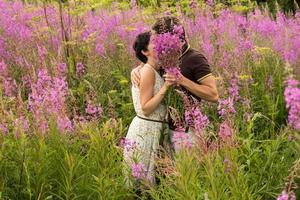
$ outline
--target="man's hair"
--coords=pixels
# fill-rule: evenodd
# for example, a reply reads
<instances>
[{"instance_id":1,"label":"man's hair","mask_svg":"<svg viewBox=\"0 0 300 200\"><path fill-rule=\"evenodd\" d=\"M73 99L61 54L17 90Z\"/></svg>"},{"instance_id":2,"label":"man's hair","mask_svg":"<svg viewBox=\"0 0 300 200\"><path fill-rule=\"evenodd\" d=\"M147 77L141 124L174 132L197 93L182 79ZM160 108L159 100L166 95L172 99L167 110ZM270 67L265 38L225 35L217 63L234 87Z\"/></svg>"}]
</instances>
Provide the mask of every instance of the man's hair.
<instances>
[{"instance_id":1,"label":"man's hair","mask_svg":"<svg viewBox=\"0 0 300 200\"><path fill-rule=\"evenodd\" d=\"M150 42L151 32L149 31L141 33L136 37L136 38L133 45L133 48L135 52L136 57L141 61L144 63L146 63L148 59L147 58L142 52L142 51L146 51L148 50L148 46Z\"/></svg>"},{"instance_id":2,"label":"man's hair","mask_svg":"<svg viewBox=\"0 0 300 200\"><path fill-rule=\"evenodd\" d=\"M152 27L152 31L153 29L157 34L168 33L166 32L171 32L173 31L175 26L182 26L183 30L183 38L181 39L185 40L185 32L183 27L179 19L175 17L171 16L163 16L165 17L158 18Z\"/></svg>"}]
</instances>

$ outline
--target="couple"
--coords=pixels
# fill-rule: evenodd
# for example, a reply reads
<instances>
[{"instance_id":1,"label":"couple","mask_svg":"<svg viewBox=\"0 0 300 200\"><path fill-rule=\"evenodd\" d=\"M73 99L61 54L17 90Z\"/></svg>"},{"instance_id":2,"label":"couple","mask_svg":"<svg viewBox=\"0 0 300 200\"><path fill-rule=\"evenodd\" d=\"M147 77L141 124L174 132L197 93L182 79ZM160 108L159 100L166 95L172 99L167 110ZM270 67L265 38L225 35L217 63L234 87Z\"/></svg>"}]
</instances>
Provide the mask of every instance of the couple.
<instances>
[{"instance_id":1,"label":"couple","mask_svg":"<svg viewBox=\"0 0 300 200\"><path fill-rule=\"evenodd\" d=\"M179 19L170 16L166 16L158 19L152 28L151 32L142 33L137 36L133 46L136 56L143 64L132 70L131 75L131 79L133 84L132 91L133 102L136 116L131 123L125 140L135 144L135 148L128 150L124 150L124 160L129 167L136 166L132 164L137 162L141 173L143 173L143 178L147 180L151 185L155 184L155 156L159 147L161 134L168 134L172 135L172 130L165 129L167 118L167 107L163 102L167 90L175 84L179 84L187 94L197 98L213 102L218 101L218 94L214 77L211 73L210 68L205 57L197 51L191 48L187 42L185 35L182 39L184 44L182 47L182 54L180 57L180 70L181 72L179 80L174 76L169 74L165 74L163 79L159 73L161 70L157 64L156 56L151 39L151 35L156 34L160 34L166 32L172 32L174 27L181 25Z\"/></svg>"}]
</instances>

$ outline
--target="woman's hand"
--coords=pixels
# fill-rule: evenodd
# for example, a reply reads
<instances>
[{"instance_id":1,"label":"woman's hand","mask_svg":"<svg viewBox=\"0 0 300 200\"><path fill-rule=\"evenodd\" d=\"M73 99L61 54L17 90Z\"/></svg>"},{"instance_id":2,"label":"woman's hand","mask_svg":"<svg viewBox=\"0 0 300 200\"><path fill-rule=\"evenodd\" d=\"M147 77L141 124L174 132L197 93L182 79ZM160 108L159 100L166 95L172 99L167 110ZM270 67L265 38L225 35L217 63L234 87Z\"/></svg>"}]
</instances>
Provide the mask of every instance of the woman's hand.
<instances>
[{"instance_id":1,"label":"woman's hand","mask_svg":"<svg viewBox=\"0 0 300 200\"><path fill-rule=\"evenodd\" d=\"M173 85L174 85L174 82L173 81L169 81L165 80L164 84L164 88L165 86L167 90L169 88Z\"/></svg>"}]
</instances>

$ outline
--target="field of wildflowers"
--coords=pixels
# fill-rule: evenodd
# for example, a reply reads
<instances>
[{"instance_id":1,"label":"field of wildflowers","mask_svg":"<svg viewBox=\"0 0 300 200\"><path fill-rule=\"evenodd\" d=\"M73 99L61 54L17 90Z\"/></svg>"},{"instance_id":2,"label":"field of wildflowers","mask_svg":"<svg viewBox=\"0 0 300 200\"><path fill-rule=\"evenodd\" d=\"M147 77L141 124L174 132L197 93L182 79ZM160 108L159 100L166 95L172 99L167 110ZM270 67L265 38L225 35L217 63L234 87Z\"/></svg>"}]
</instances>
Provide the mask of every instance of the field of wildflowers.
<instances>
[{"instance_id":1,"label":"field of wildflowers","mask_svg":"<svg viewBox=\"0 0 300 200\"><path fill-rule=\"evenodd\" d=\"M210 2L206 4L194 1L183 11L181 7L153 9L140 8L133 2L127 6L114 3L105 7L96 4L90 5L89 1L51 2L43 1L33 4L16 1L0 0L0 199L148 199L203 199L208 200L241 199L266 200L271 199L292 200L300 197L299 185L300 161L300 11L291 16L278 12L274 15L255 7L241 12ZM187 110L182 109L180 93L169 93L167 102L183 121L199 130L197 145L191 145L189 135L178 133L174 139L179 151L172 159L162 152L157 159L157 178L159 183L155 187L127 188L124 183L122 159L123 148L130 148L131 144L123 140L130 122L135 115L130 94L130 70L139 64L133 53L132 44L136 35L150 28L157 15L172 13L183 21L190 45L199 50L207 57L217 81L220 99L218 103L204 102ZM141 168L138 164L132 167L132 178L141 176Z\"/></svg>"}]
</instances>

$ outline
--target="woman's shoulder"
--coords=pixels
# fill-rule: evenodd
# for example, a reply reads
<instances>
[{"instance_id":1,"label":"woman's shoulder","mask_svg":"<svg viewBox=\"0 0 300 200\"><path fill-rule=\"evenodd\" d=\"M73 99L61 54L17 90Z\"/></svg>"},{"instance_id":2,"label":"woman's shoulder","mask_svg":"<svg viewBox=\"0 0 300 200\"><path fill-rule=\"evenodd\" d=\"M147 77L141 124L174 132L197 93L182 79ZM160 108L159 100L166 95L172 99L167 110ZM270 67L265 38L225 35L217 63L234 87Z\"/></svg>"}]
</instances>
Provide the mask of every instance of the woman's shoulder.
<instances>
[{"instance_id":1,"label":"woman's shoulder","mask_svg":"<svg viewBox=\"0 0 300 200\"><path fill-rule=\"evenodd\" d=\"M153 84L155 81L155 73L149 66L145 66L145 65L140 69L141 85L153 85Z\"/></svg>"},{"instance_id":2,"label":"woman's shoulder","mask_svg":"<svg viewBox=\"0 0 300 200\"><path fill-rule=\"evenodd\" d=\"M153 74L154 75L155 75L155 71L150 65L146 64L145 64L141 67L140 71L142 75L142 73L149 75Z\"/></svg>"}]
</instances>

